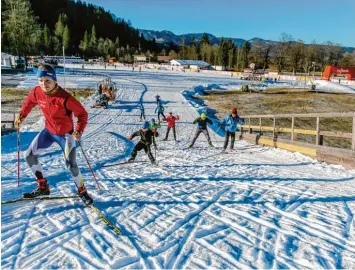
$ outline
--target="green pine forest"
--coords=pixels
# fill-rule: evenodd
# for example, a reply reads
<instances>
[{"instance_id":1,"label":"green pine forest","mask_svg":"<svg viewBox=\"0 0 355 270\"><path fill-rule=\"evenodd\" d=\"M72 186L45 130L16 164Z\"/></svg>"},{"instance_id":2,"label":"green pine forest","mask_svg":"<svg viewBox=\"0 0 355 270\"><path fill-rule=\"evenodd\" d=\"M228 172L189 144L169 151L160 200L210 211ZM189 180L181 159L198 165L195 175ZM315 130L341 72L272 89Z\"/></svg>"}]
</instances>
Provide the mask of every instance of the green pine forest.
<instances>
[{"instance_id":1,"label":"green pine forest","mask_svg":"<svg viewBox=\"0 0 355 270\"><path fill-rule=\"evenodd\" d=\"M319 45L315 41L310 44L306 44L301 40L295 39L289 34L281 33L278 41L272 43L255 40L252 44L246 41L242 47L237 47L231 39L222 38L218 44L211 44L206 33L203 34L201 40L193 40L187 44L182 39L180 44L159 44L154 40L147 40L132 25L129 20L117 17L103 8L80 1L66 0L2 0L2 51L25 57L32 55L62 55L63 46L67 55L79 56L86 59L101 57L105 60L114 56L119 62L133 63L133 55L143 54L151 57L153 61L160 55L168 56L172 59L204 60L212 65L221 65L230 70L242 70L254 62L256 69L270 69L281 72L308 73L313 70L322 71L325 65L346 66L355 66L355 52L351 53L345 52L340 44L329 42Z\"/></svg>"}]
</instances>

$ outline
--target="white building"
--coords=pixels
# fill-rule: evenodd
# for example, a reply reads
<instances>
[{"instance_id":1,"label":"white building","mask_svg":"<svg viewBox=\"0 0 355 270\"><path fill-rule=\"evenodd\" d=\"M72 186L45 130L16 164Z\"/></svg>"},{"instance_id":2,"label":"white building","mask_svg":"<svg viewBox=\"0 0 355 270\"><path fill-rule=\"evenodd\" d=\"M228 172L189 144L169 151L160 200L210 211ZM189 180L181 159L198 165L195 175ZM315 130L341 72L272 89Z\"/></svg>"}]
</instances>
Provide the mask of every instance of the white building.
<instances>
[{"instance_id":1,"label":"white building","mask_svg":"<svg viewBox=\"0 0 355 270\"><path fill-rule=\"evenodd\" d=\"M10 68L14 66L16 66L16 57L7 53L3 53L2 51L1 56L1 67L5 67Z\"/></svg>"},{"instance_id":2,"label":"white building","mask_svg":"<svg viewBox=\"0 0 355 270\"><path fill-rule=\"evenodd\" d=\"M225 67L223 66L212 66L212 69L219 71L224 71L225 69Z\"/></svg>"},{"instance_id":3,"label":"white building","mask_svg":"<svg viewBox=\"0 0 355 270\"><path fill-rule=\"evenodd\" d=\"M134 55L134 63L146 63L147 61L147 57L144 55Z\"/></svg>"},{"instance_id":4,"label":"white building","mask_svg":"<svg viewBox=\"0 0 355 270\"><path fill-rule=\"evenodd\" d=\"M171 66L178 66L186 68L197 69L201 69L208 68L210 65L207 63L203 61L199 60L171 60L170 62Z\"/></svg>"}]
</instances>

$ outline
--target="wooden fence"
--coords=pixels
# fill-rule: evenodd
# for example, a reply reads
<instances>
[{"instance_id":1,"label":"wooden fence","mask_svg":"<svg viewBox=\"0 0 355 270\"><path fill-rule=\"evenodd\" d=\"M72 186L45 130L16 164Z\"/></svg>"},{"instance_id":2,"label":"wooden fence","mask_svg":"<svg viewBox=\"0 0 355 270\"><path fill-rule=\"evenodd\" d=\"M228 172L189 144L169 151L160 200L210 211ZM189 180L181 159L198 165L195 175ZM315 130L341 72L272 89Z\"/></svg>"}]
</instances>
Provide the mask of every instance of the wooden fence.
<instances>
[{"instance_id":1,"label":"wooden fence","mask_svg":"<svg viewBox=\"0 0 355 270\"><path fill-rule=\"evenodd\" d=\"M346 165L345 167L355 168L355 112L349 112L347 113L319 113L297 114L256 115L248 115L242 116L245 120L245 124L241 126L241 137L249 141L256 142L254 143L268 145L286 149L292 151L297 151L317 158L326 161L333 163L338 163ZM339 130L327 131L321 129L320 120L323 118L350 118L352 124L351 133ZM351 142L351 151L340 147L330 147L324 146L324 137L331 137L349 139ZM314 118L315 129L303 129L295 128L295 118ZM297 140L297 134L311 135L315 136L315 144L299 142ZM291 126L278 126L276 122L277 119L291 119ZM290 133L291 137L289 140L279 138L279 133ZM264 126L262 122L268 119L272 121L272 126ZM272 133L272 136L264 136L264 132L268 132Z\"/></svg>"}]
</instances>

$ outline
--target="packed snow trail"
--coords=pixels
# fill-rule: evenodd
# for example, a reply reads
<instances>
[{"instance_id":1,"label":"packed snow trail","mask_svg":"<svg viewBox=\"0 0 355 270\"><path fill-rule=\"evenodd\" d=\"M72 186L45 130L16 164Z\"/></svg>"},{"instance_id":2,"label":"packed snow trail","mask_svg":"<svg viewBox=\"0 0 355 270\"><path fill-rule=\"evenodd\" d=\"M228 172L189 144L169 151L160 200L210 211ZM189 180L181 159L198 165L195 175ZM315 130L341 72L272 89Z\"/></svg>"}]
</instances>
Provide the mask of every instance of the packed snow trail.
<instances>
[{"instance_id":1,"label":"packed snow trail","mask_svg":"<svg viewBox=\"0 0 355 270\"><path fill-rule=\"evenodd\" d=\"M4 269L23 268L172 268L176 269L199 268L347 268L355 268L355 195L355 170L349 171L339 166L323 164L303 155L278 149L264 148L236 140L235 151L227 154L220 153L224 138L210 133L212 141L218 148L208 149L206 139L201 134L193 149L184 150L192 138L195 128L191 123L198 115L195 108L181 95L181 91L209 83L222 84L235 83L237 79L177 73L111 71L112 79L118 86L117 100L107 109L89 108L93 101L88 101L84 104L89 113L89 122L81 142L103 190L98 191L82 154L78 150L78 161L88 188L97 207L124 233L119 237L103 224L98 217L78 200L42 201L3 205L1 210L2 232L1 264ZM170 133L169 141L160 141L165 137L166 124L159 131L157 157L160 167L152 167L149 162L143 162L107 167L102 166L126 161L135 144L126 138L140 128L138 104L143 100L147 119L155 117L155 94L161 95L167 113L171 110L182 118L177 124L177 135L179 142L175 143ZM16 172L16 135L2 137L2 177L2 201L17 199L24 192L30 190L36 185L31 172L22 159L21 168L21 186L17 189ZM46 151L40 158L51 188L51 196L75 196L76 188L67 171L59 146L54 146ZM25 151L36 134L44 126L41 121L36 125L22 127L21 150ZM142 150L137 156L137 161L149 161Z\"/></svg>"}]
</instances>

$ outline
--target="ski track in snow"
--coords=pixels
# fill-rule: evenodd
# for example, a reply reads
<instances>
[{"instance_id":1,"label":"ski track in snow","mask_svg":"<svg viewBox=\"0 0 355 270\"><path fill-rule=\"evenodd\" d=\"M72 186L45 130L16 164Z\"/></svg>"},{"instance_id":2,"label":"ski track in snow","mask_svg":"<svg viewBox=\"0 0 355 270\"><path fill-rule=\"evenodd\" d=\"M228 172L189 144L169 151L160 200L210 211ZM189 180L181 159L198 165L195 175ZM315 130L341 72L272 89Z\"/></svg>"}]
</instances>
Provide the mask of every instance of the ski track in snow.
<instances>
[{"instance_id":1,"label":"ski track in snow","mask_svg":"<svg viewBox=\"0 0 355 270\"><path fill-rule=\"evenodd\" d=\"M23 268L135 268L156 269L169 268L178 269L201 268L295 268L302 269L355 268L355 170L346 170L339 166L322 163L300 154L278 149L264 148L236 140L234 152L226 154L220 152L224 140L210 129L211 140L218 147L210 150L202 133L192 149L184 150L194 136L195 126L190 124L198 114L194 104L185 99L181 91L208 84L231 85L239 82L234 78L227 78L204 75L166 72L147 72L116 71L108 72L118 87L117 98L106 110L101 108L89 108L94 99L83 102L89 113L89 122L81 142L102 189L98 191L81 151L77 148L78 163L97 207L124 233L119 237L101 222L99 218L78 200L40 201L3 205L1 209L2 233L1 265L4 269ZM181 118L177 125L177 135L179 142L173 142L171 132L168 142L160 141L165 137L166 123L159 130L157 157L160 167L152 167L149 162L135 163L109 167L102 166L127 160L135 144L127 139L130 134L140 128L138 104L143 100L147 120L155 116L155 94L160 94L167 112L172 111ZM21 158L21 187L17 187L17 170L16 135L2 136L2 176L2 201L15 199L35 186L32 173ZM76 191L74 184L65 168L65 163L59 146L53 145L40 158L49 182L52 196L74 195ZM25 128L21 134L22 154L26 150L35 134L43 128L43 119L36 124ZM137 156L138 161L149 161L142 150Z\"/></svg>"}]
</instances>

